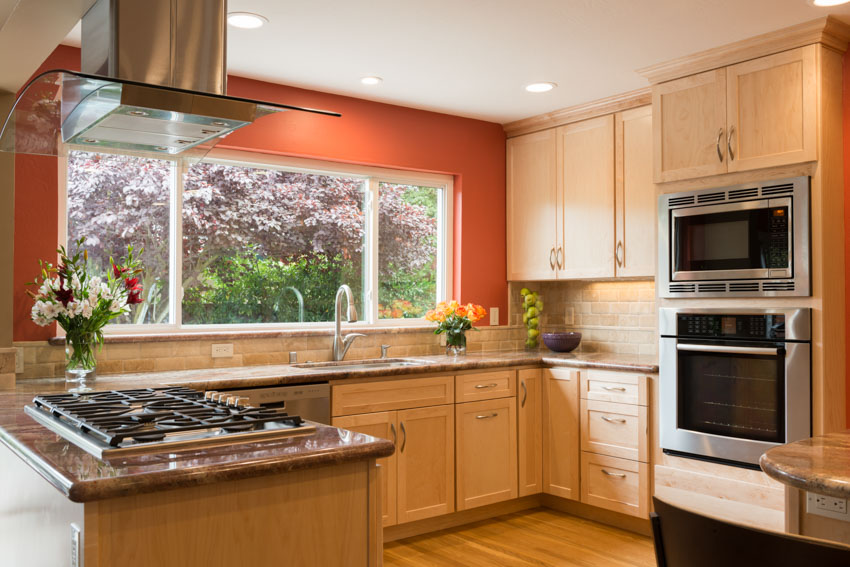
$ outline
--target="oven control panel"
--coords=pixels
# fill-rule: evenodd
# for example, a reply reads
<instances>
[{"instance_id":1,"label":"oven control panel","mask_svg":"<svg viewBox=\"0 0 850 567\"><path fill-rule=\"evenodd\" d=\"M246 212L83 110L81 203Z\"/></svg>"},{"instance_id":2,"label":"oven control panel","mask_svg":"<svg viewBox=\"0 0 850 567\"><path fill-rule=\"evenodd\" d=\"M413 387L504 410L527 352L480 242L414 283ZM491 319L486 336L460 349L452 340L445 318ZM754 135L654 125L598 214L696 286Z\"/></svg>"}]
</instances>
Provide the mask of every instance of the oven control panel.
<instances>
[{"instance_id":1,"label":"oven control panel","mask_svg":"<svg viewBox=\"0 0 850 567\"><path fill-rule=\"evenodd\" d=\"M779 314L752 314L678 314L677 319L677 335L682 336L707 337L749 339L783 339L785 335L785 315Z\"/></svg>"}]
</instances>

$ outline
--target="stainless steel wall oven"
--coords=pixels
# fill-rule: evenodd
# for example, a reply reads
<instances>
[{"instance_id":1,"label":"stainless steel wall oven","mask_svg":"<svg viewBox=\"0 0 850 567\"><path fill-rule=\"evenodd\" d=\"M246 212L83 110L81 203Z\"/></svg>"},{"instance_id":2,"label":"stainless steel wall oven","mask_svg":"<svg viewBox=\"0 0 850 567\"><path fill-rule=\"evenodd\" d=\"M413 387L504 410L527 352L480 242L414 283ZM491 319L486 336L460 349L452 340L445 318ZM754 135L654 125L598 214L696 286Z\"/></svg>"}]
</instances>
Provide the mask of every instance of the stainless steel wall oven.
<instances>
[{"instance_id":1,"label":"stainless steel wall oven","mask_svg":"<svg viewBox=\"0 0 850 567\"><path fill-rule=\"evenodd\" d=\"M811 317L809 309L754 309L746 310L691 308L683 309L663 308L659 310L660 346L660 444L665 452L742 465L757 468L760 455L774 446L809 437L811 433Z\"/></svg>"},{"instance_id":2,"label":"stainless steel wall oven","mask_svg":"<svg viewBox=\"0 0 850 567\"><path fill-rule=\"evenodd\" d=\"M659 198L659 296L664 297L805 296L810 295L809 254L810 183L808 176L783 180L664 195Z\"/></svg>"}]
</instances>

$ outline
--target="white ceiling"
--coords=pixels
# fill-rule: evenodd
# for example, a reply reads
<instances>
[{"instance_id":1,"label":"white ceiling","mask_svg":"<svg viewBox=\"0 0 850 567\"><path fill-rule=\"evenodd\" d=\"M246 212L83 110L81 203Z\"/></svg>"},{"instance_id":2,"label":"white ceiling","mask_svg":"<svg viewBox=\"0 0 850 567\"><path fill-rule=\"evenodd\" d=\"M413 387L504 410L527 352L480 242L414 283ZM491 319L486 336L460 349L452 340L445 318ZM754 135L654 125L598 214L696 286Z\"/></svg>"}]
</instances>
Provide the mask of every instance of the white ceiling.
<instances>
[{"instance_id":1,"label":"white ceiling","mask_svg":"<svg viewBox=\"0 0 850 567\"><path fill-rule=\"evenodd\" d=\"M229 29L228 41L228 70L232 74L318 90L503 123L643 87L647 82L633 70L830 14L850 23L850 4L827 9L810 6L806 0L313 0L305 2L272 0L229 0L229 10L257 12L270 21L260 30ZM542 81L553 81L560 86L547 94L525 93L524 84ZM359 78L376 74L385 80L378 87L361 85ZM79 25L64 42L79 46Z\"/></svg>"}]
</instances>

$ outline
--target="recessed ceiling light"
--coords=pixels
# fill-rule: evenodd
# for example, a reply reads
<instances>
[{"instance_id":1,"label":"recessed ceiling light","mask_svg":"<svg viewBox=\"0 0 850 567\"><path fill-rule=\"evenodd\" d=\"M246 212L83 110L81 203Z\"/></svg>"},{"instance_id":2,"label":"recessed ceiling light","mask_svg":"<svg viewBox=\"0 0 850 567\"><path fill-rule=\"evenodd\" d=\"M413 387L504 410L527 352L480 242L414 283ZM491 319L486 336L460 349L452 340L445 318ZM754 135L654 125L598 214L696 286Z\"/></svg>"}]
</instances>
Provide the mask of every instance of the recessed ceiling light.
<instances>
[{"instance_id":1,"label":"recessed ceiling light","mask_svg":"<svg viewBox=\"0 0 850 567\"><path fill-rule=\"evenodd\" d=\"M229 24L235 27L245 29L256 29L261 27L268 22L268 19L258 14L247 12L232 12L228 14L227 20Z\"/></svg>"},{"instance_id":2,"label":"recessed ceiling light","mask_svg":"<svg viewBox=\"0 0 850 567\"><path fill-rule=\"evenodd\" d=\"M380 77L374 76L369 76L361 78L361 83L367 85L376 85L382 82L384 80Z\"/></svg>"},{"instance_id":3,"label":"recessed ceiling light","mask_svg":"<svg viewBox=\"0 0 850 567\"><path fill-rule=\"evenodd\" d=\"M850 2L850 0L808 0L810 4L819 7L829 7L841 5Z\"/></svg>"},{"instance_id":4,"label":"recessed ceiling light","mask_svg":"<svg viewBox=\"0 0 850 567\"><path fill-rule=\"evenodd\" d=\"M549 82L542 82L538 83L533 83L526 86L525 89L526 91L534 93L540 93L547 92L553 89L557 86L555 83Z\"/></svg>"}]
</instances>

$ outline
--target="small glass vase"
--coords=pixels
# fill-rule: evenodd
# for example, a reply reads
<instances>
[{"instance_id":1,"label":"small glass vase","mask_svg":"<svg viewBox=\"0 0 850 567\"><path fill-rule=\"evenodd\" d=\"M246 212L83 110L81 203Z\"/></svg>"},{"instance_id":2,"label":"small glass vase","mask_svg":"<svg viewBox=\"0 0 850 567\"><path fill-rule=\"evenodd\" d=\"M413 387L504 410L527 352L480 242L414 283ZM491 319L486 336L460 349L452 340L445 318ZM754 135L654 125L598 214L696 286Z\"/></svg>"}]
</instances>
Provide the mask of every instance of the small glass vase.
<instances>
[{"instance_id":1,"label":"small glass vase","mask_svg":"<svg viewBox=\"0 0 850 567\"><path fill-rule=\"evenodd\" d=\"M93 335L89 334L73 335L66 335L65 359L66 363L65 374L66 382L78 384L67 391L74 393L84 393L94 390L86 384L87 380L93 380L96 364L94 349L96 345Z\"/></svg>"},{"instance_id":2,"label":"small glass vase","mask_svg":"<svg viewBox=\"0 0 850 567\"><path fill-rule=\"evenodd\" d=\"M466 355L466 347L467 343L465 333L461 333L453 337L451 335L447 335L446 351L447 356L454 357Z\"/></svg>"}]
</instances>

